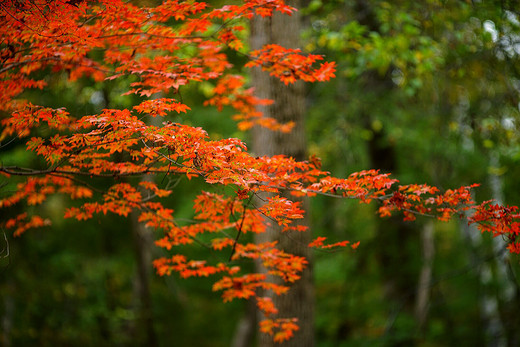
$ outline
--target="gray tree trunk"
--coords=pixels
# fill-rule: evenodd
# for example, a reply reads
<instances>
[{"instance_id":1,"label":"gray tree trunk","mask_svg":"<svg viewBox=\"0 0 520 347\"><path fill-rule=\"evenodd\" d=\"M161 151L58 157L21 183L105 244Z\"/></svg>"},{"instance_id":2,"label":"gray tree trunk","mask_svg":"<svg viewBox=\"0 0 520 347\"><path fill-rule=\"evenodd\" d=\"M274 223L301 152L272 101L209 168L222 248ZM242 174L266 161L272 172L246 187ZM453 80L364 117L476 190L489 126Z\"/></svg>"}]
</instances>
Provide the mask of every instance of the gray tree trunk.
<instances>
[{"instance_id":1,"label":"gray tree trunk","mask_svg":"<svg viewBox=\"0 0 520 347\"><path fill-rule=\"evenodd\" d=\"M13 328L13 318L15 311L15 300L12 294L15 290L15 286L12 278L8 278L6 288L8 289L4 292L3 305L3 309L1 322L2 326L2 332L0 335L0 345L3 346L8 347L12 346L11 340L11 336Z\"/></svg>"},{"instance_id":2,"label":"gray tree trunk","mask_svg":"<svg viewBox=\"0 0 520 347\"><path fill-rule=\"evenodd\" d=\"M426 325L429 307L432 278L434 255L435 251L434 242L434 223L432 219L426 223L421 231L422 253L422 265L418 281L415 308L415 315L420 331L424 331Z\"/></svg>"},{"instance_id":3,"label":"gray tree trunk","mask_svg":"<svg viewBox=\"0 0 520 347\"><path fill-rule=\"evenodd\" d=\"M154 325L152 302L150 287L150 282L152 271L152 251L155 247L154 243L155 239L154 233L152 229L148 228L142 223L138 221L139 213L134 210L131 214L131 225L133 237L136 263L137 268L133 283L134 308L136 311L138 319L136 323L141 326L132 326L134 337L140 331L144 336L144 340L147 346L153 347L159 345ZM150 124L158 126L161 118L157 117L150 120ZM151 181L152 177L147 175L142 178L142 181ZM143 196L146 196L146 192L142 191ZM157 98L162 96L160 93Z\"/></svg>"},{"instance_id":4,"label":"gray tree trunk","mask_svg":"<svg viewBox=\"0 0 520 347\"><path fill-rule=\"evenodd\" d=\"M297 124L290 134L285 134L258 127L253 129L252 150L256 155L267 155L284 154L301 161L306 158L306 146L304 128L305 100L303 84L299 83L287 86L258 69L253 69L252 74L252 84L258 97L274 100L274 105L259 107L265 116L272 117L282 123L293 121ZM281 344L272 342L272 337L263 334L259 335L258 346L262 347L271 346L287 346L310 347L314 346L314 291L312 275L312 263L309 263L300 280L294 284L286 295L274 296L273 300L279 311L278 316L282 318L296 317L300 328L291 340ZM287 48L297 48L300 42L299 38L301 26L300 16L296 13L291 16L276 14L270 18L253 18L251 25L251 49L260 49L264 44L274 43L279 44ZM311 262L311 254L307 246L311 239L310 232L280 234L276 229L272 228L265 233L257 236L256 242L262 242L278 240L281 248L290 253L300 256L304 256ZM288 1L289 5L299 8L299 1ZM294 197L286 196L294 201Z\"/></svg>"},{"instance_id":5,"label":"gray tree trunk","mask_svg":"<svg viewBox=\"0 0 520 347\"><path fill-rule=\"evenodd\" d=\"M158 346L158 342L154 328L152 306L150 290L150 279L152 267L152 258L151 251L154 246L154 240L153 231L137 221L138 215L136 212L132 212L131 218L137 269L136 275L134 279L134 299L139 318L138 323L143 325L139 327L134 327L136 331L144 331L145 337L146 345L151 347Z\"/></svg>"}]
</instances>

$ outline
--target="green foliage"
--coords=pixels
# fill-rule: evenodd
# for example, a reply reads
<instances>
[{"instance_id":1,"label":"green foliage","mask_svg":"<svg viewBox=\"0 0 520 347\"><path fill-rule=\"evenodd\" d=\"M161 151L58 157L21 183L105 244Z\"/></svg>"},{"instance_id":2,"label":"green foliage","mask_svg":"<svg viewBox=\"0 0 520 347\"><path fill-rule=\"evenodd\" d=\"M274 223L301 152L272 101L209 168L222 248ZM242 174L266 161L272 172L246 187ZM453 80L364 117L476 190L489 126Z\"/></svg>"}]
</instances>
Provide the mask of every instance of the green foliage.
<instances>
[{"instance_id":1,"label":"green foliage","mask_svg":"<svg viewBox=\"0 0 520 347\"><path fill-rule=\"evenodd\" d=\"M518 202L518 126L520 119L518 104L518 53L510 42L519 35L518 14L510 3L419 1L343 1L325 2L313 0L306 11L311 24L305 35L307 49L321 53L338 63L338 77L326 86L312 86L310 115L308 124L310 152L323 158L324 166L337 175L372 166L390 171L403 182L426 182L445 188L461 184L483 182L475 197L484 200L503 196L506 204ZM319 308L318 330L320 346L409 345L432 346L455 345L469 346L479 345L488 338L482 325L480 305L484 293L493 296L508 284L518 289L518 281L511 277L502 282L493 274L490 280L495 291L491 292L480 280L479 271L485 265L493 266L496 256L489 243L476 247L462 234L463 225L456 223L435 225L435 248L428 322L421 330L414 317L413 304L421 263L420 222L402 234L391 220L378 223L369 211L360 212L359 208L318 199L312 208L313 223L321 233L363 240L352 260L335 259L339 265L317 256L317 268L328 271L327 280L317 277L319 301L325 308ZM384 287L391 283L386 273L402 276L408 285L398 296L386 296ZM406 261L397 269L379 259L386 248L390 254L401 252ZM513 272L518 270L518 259L511 259ZM505 320L506 328L517 323ZM500 182L501 187L493 187L493 181Z\"/></svg>"}]
</instances>

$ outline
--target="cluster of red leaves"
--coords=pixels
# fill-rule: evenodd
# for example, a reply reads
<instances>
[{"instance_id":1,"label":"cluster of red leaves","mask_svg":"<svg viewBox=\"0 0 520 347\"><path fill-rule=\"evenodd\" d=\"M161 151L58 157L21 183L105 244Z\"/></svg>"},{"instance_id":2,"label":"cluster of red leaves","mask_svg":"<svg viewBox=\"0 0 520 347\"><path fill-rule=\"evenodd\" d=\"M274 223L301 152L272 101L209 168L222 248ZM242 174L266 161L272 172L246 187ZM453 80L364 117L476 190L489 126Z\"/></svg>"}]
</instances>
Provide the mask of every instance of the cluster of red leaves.
<instances>
[{"instance_id":1,"label":"cluster of red leaves","mask_svg":"<svg viewBox=\"0 0 520 347\"><path fill-rule=\"evenodd\" d=\"M242 88L245 82L244 76L234 75L229 75L220 79L213 90L214 95L204 104L216 106L220 111L226 106L230 106L239 113L232 116L234 120L238 121L238 128L243 131L251 128L255 125L259 125L274 131L289 132L294 126L293 122L281 124L271 117L264 117L262 113L257 110L258 106L263 106L272 104L272 100L266 99L260 99L254 96L252 88L246 89Z\"/></svg>"},{"instance_id":2,"label":"cluster of red leaves","mask_svg":"<svg viewBox=\"0 0 520 347\"><path fill-rule=\"evenodd\" d=\"M328 238L324 237L320 236L321 237L318 237L310 243L309 243L308 247L318 247L322 249L329 249L339 247L343 247L347 246L350 242L346 240L338 242L331 244L324 244L324 241ZM360 242L358 241L350 246L352 249L356 249L359 246Z\"/></svg>"},{"instance_id":3,"label":"cluster of red leaves","mask_svg":"<svg viewBox=\"0 0 520 347\"><path fill-rule=\"evenodd\" d=\"M319 55L307 55L301 54L301 49L290 49L274 44L270 44L259 50L253 51L250 54L254 59L245 65L249 67L261 66L263 70L271 72L269 74L276 77L286 84L293 83L298 80L302 80L307 82L326 81L335 76L335 62L325 62L321 64L317 68L313 67L316 62L324 58Z\"/></svg>"},{"instance_id":4,"label":"cluster of red leaves","mask_svg":"<svg viewBox=\"0 0 520 347\"><path fill-rule=\"evenodd\" d=\"M260 322L260 331L272 335L275 342L282 342L288 340L293 336L295 331L299 330L297 323L297 319L293 318L292 319L282 318L276 319L265 319Z\"/></svg>"},{"instance_id":5,"label":"cluster of red leaves","mask_svg":"<svg viewBox=\"0 0 520 347\"><path fill-rule=\"evenodd\" d=\"M48 196L59 193L68 195L72 199L89 198L93 196L92 190L84 186L77 186L71 179L61 176L53 176L49 175L44 177L29 177L26 181L18 183L15 191L12 195L0 200L0 208L8 208L16 205L23 201L29 206L39 205L45 201ZM47 218L43 218L37 215L28 216L27 212L23 212L14 217L7 219L3 225L9 229L14 229L14 235L18 236L29 229L50 225L51 221Z\"/></svg>"},{"instance_id":6,"label":"cluster of red leaves","mask_svg":"<svg viewBox=\"0 0 520 347\"><path fill-rule=\"evenodd\" d=\"M478 186L477 184L459 188L455 190L449 189L440 195L438 188L422 184L424 185L410 184L412 185L399 186L398 190L393 192L389 198L383 201L382 205L379 209L379 213L381 217L390 216L393 211L398 210L402 211L407 221L412 221L416 219L416 215L435 215L439 220L448 221L453 215L468 210L474 203L471 194L471 189Z\"/></svg>"},{"instance_id":7,"label":"cluster of red leaves","mask_svg":"<svg viewBox=\"0 0 520 347\"><path fill-rule=\"evenodd\" d=\"M289 14L294 10L280 0L250 0L216 9L198 2L163 1L158 7L142 8L121 0L92 2L35 0L28 2L9 0L0 3L0 14L5 22L0 28L0 109L4 114L0 139L26 139L27 150L44 159L45 167L27 168L0 166L0 173L10 180L13 191L0 198L0 208L14 209L21 205L37 206L53 194L65 194L71 198L85 200L64 211L65 217L86 220L97 214L111 213L123 216L136 213L140 222L161 232L157 245L175 251L175 255L155 260L154 264L160 276L176 272L182 277L217 276L212 290L221 291L224 301L255 297L259 308L267 318L278 313L270 299L258 293L268 291L281 295L299 278L307 263L305 258L286 253L276 242L256 244L243 242L239 235L264 232L268 222L286 233L304 232L306 228L295 222L305 214L299 204L281 196L281 191L289 191L295 196L313 196L317 194L356 199L364 203L378 202L381 217L402 213L406 220L413 220L416 215L430 215L444 221L470 209L476 210L470 222L479 224L480 229L508 239L510 253L520 253L516 207L501 207L487 202L477 206L471 199L470 186L440 193L437 188L424 185L398 186L397 180L373 170L354 173L345 179L330 176L315 157L299 162L285 156L257 157L251 155L241 140L232 138L212 141L202 128L164 121L160 126L146 124L144 117L166 117L171 113L185 113L191 109L178 96L182 87L190 83L205 81L214 85L213 94L205 104L219 108L231 107L238 112L234 117L243 131L257 124L278 131L289 131L294 124L280 124L263 116L256 109L272 101L255 98L252 90L244 87L244 78L236 75L226 53L226 49L243 50L239 33L244 30L242 21L255 15L268 16L275 11ZM40 106L16 97L28 88L44 88L49 81L42 72L66 73L70 81L83 77L99 82L131 75L139 77L127 91L146 97L158 92L170 96L143 101L131 109L106 109L98 114L74 118L65 110ZM260 50L247 54L251 59L247 66L260 66L285 83L324 81L334 76L334 63L317 64L323 57L269 44ZM132 184L123 178L147 174L162 177L199 177L208 184L231 186L234 193L225 195L203 192L195 198L192 222L179 224L163 199L172 193L172 187L148 181ZM298 328L294 319L276 317L261 321L261 330L279 341L289 339ZM18 236L30 228L48 225L50 220L23 212L1 224ZM197 244L222 257L216 261L191 259L182 254L185 246ZM241 259L263 263L268 273L250 273L239 266ZM323 249L348 246L348 240L325 245L325 238L319 237L308 246ZM91 177L115 178L109 190L96 189ZM354 250L360 243L350 245Z\"/></svg>"},{"instance_id":8,"label":"cluster of red leaves","mask_svg":"<svg viewBox=\"0 0 520 347\"><path fill-rule=\"evenodd\" d=\"M518 237L520 233L520 216L517 206L501 206L497 204L493 204L492 201L486 201L474 207L475 211L473 215L469 219L471 223L476 223L479 229L483 232L489 232L493 234L493 237L502 236L506 238L508 242L508 250L512 253L520 254L520 238Z\"/></svg>"}]
</instances>

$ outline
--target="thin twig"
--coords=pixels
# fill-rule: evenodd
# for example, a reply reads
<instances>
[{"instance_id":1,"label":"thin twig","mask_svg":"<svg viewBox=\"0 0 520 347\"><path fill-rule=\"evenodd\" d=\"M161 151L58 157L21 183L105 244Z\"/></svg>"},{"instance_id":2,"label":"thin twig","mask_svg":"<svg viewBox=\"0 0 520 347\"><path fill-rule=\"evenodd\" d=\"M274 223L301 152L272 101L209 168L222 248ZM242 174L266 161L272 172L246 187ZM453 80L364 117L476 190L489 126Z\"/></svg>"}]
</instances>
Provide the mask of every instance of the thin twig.
<instances>
[{"instance_id":1,"label":"thin twig","mask_svg":"<svg viewBox=\"0 0 520 347\"><path fill-rule=\"evenodd\" d=\"M239 238L242 232L242 230L245 218L247 211L247 207L250 203L254 195L252 193L244 207L244 208L240 224L239 228L236 230L238 231L233 244L230 256L228 261L231 261L233 256L235 253L236 246Z\"/></svg>"}]
</instances>

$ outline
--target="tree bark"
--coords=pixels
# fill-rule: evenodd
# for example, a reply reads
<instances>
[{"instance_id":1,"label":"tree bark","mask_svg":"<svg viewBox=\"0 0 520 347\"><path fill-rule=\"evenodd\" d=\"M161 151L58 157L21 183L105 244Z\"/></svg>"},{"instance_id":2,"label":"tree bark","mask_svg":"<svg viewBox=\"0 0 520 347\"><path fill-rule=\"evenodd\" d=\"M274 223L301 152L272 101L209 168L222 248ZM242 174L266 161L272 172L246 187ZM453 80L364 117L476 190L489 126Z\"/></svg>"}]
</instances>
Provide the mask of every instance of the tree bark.
<instances>
[{"instance_id":1,"label":"tree bark","mask_svg":"<svg viewBox=\"0 0 520 347\"><path fill-rule=\"evenodd\" d=\"M479 295L480 315L482 326L485 332L486 340L482 344L483 346L494 347L505 347L506 344L503 325L500 319L498 298L494 295L490 294L485 288L492 279L492 270L489 262L483 262L477 270L481 284L484 289L480 291ZM470 225L466 222L461 222L461 229L467 239L469 239L471 245L474 250L482 248L482 235L474 224ZM481 260L475 251L469 263L478 264Z\"/></svg>"},{"instance_id":2,"label":"tree bark","mask_svg":"<svg viewBox=\"0 0 520 347\"><path fill-rule=\"evenodd\" d=\"M15 290L15 286L13 282L12 278L8 278L6 285L7 289L4 293L3 304L3 310L1 322L2 326L2 332L0 336L0 345L7 347L12 346L11 340L11 336L13 328L13 318L15 311L15 300L12 294Z\"/></svg>"},{"instance_id":3,"label":"tree bark","mask_svg":"<svg viewBox=\"0 0 520 347\"><path fill-rule=\"evenodd\" d=\"M291 133L285 134L258 127L253 129L252 150L256 155L269 155L284 154L301 161L306 158L306 146L304 128L305 100L303 83L297 83L287 86L258 69L253 69L252 74L252 84L258 97L273 99L275 104L258 108L265 116L272 117L282 123L293 121L297 124ZM266 233L257 235L256 242L279 241L279 246L289 253L307 258L309 264L302 274L302 278L294 284L286 295L278 296L272 296L274 302L279 311L278 316L284 318L296 317L300 328L292 339L287 342L281 344L273 342L272 337L264 334L259 335L258 346L262 347L271 346L287 346L310 347L314 346L314 290L312 276L311 254L307 246L311 239L310 232L288 233L281 234L273 228L269 228ZM300 16L297 12L290 16L278 14L268 18L255 17L251 24L251 49L260 49L264 44L275 43L288 48L297 48L299 44L299 37L301 30ZM299 1L288 1L289 6L299 7ZM286 196L291 198L294 202L294 197Z\"/></svg>"},{"instance_id":4,"label":"tree bark","mask_svg":"<svg viewBox=\"0 0 520 347\"><path fill-rule=\"evenodd\" d=\"M134 335L138 330L143 333L146 346L154 347L159 345L154 326L152 300L150 290L150 281L152 270L152 251L154 248L154 237L153 230L147 227L142 223L138 221L139 214L135 211L131 212L131 224L137 270L134 279L134 285L133 292L135 309L139 318L137 323L143 326L133 328ZM150 120L151 125L159 126L160 119L157 117ZM142 181L148 181L153 180L151 176L147 175L142 178ZM162 95L156 95L156 97L162 97Z\"/></svg>"},{"instance_id":5,"label":"tree bark","mask_svg":"<svg viewBox=\"0 0 520 347\"><path fill-rule=\"evenodd\" d=\"M140 328L135 330L140 330L144 332L145 336L146 345L151 347L158 346L158 343L154 328L152 307L150 291L150 280L152 259L151 252L154 240L152 230L148 229L141 223L137 221L138 215L133 211L131 216L132 222L132 229L136 259L137 271L134 281L134 296L136 300L136 308L138 312Z\"/></svg>"},{"instance_id":6,"label":"tree bark","mask_svg":"<svg viewBox=\"0 0 520 347\"><path fill-rule=\"evenodd\" d=\"M497 257L495 259L495 279L498 283L499 287L497 291L497 299L499 306L500 319L497 320L500 321L498 333L503 334L502 343L496 343L495 346L517 346L520 342L520 334L518 331L518 324L520 321L515 313L520 301L519 293L520 289L510 271L510 253L506 250L507 244L503 238L496 236L493 240L493 250ZM504 193L502 177L494 173L490 173L489 180L493 198L500 205L504 205ZM489 163L490 167L500 167L500 161L497 153L490 152ZM493 337L499 341L500 337Z\"/></svg>"},{"instance_id":7,"label":"tree bark","mask_svg":"<svg viewBox=\"0 0 520 347\"><path fill-rule=\"evenodd\" d=\"M247 303L247 308L246 312L237 325L234 334L231 344L231 347L248 347L252 345L257 322L256 315L256 301L251 299Z\"/></svg>"},{"instance_id":8,"label":"tree bark","mask_svg":"<svg viewBox=\"0 0 520 347\"><path fill-rule=\"evenodd\" d=\"M422 250L422 267L420 273L417 289L415 308L415 315L419 328L421 332L425 330L425 325L427 318L429 307L429 300L431 288L434 253L434 225L433 221L428 221L424 226L421 232Z\"/></svg>"}]
</instances>

